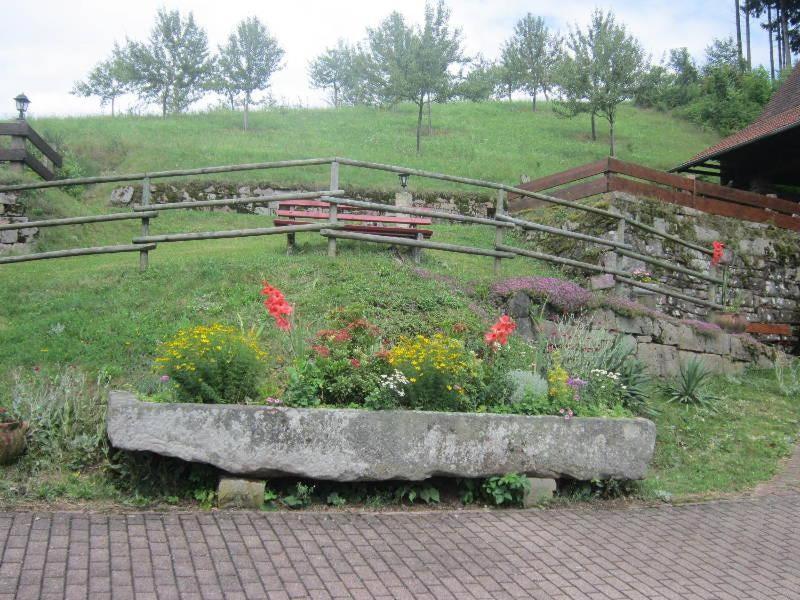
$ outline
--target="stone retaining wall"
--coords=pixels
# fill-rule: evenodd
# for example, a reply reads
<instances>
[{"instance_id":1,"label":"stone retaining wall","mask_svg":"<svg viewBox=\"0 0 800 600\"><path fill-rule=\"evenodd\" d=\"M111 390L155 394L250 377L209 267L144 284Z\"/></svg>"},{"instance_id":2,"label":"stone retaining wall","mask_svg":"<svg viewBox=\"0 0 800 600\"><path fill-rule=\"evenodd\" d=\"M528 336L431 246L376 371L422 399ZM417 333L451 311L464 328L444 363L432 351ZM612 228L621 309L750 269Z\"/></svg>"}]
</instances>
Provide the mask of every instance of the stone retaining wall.
<instances>
[{"instance_id":1,"label":"stone retaining wall","mask_svg":"<svg viewBox=\"0 0 800 600\"><path fill-rule=\"evenodd\" d=\"M764 368L773 367L776 350L756 340L748 334L729 334L707 323L691 320L680 320L643 307L638 308L641 314L630 314L631 308L626 306L628 314L620 314L607 307L585 309L580 317L587 320L592 329L602 329L623 335L625 342L634 347L636 357L646 365L651 374L662 377L676 375L680 370L680 365L693 357L703 361L708 369L715 373L737 373L752 365ZM539 314L539 309L530 310L533 302L526 291L518 291L503 301L504 311L517 321L518 331L525 338L535 340L541 335L549 339L556 331L555 312L545 311L549 318L533 321L530 313Z\"/></svg>"},{"instance_id":2,"label":"stone retaining wall","mask_svg":"<svg viewBox=\"0 0 800 600\"><path fill-rule=\"evenodd\" d=\"M7 230L0 230L0 254L11 251L17 251L27 249L30 243L34 241L38 233L38 228L34 227L26 227L26 228ZM28 217L24 216L25 210L17 194L11 193L0 193L0 224L17 223L21 223L28 222Z\"/></svg>"},{"instance_id":3,"label":"stone retaining wall","mask_svg":"<svg viewBox=\"0 0 800 600\"><path fill-rule=\"evenodd\" d=\"M298 192L298 189L279 188L267 183L257 183L247 184L224 182L194 182L178 185L167 183L156 183L151 185L152 202L157 203L212 200L226 198L240 198L281 193ZM484 194L462 192L447 196L429 192L415 192L412 202L413 206L446 212L485 217L493 205L493 200ZM395 191L355 189L344 187L349 198L391 204L395 203ZM110 204L117 206L124 206L141 201L141 185L118 187L111 191ZM240 212L260 214L274 214L277 205L240 205L231 208L223 207L215 210L236 210Z\"/></svg>"},{"instance_id":4,"label":"stone retaining wall","mask_svg":"<svg viewBox=\"0 0 800 600\"><path fill-rule=\"evenodd\" d=\"M742 310L750 322L790 324L800 329L800 233L767 225L707 214L691 208L678 206L616 192L607 195L598 203L666 232L711 249L712 242L719 241L727 244L723 264L729 264L729 282L726 303L740 299ZM639 268L650 271L658 283L674 288L701 299L720 298L720 287L679 273L663 270L643 262L600 250L597 246L552 235L530 232L524 237L539 250L589 262L605 264L629 272ZM628 226L625 230L625 242L633 246L637 252L703 272L710 272L709 256L645 233ZM542 209L530 216L534 219L542 219L553 225L615 240L618 221L560 209ZM673 316L684 318L708 318L709 309L678 299L658 296L656 300L660 310ZM786 341L796 343L797 335ZM722 271L718 268L713 271L719 277ZM765 337L765 341L778 339Z\"/></svg>"}]
</instances>

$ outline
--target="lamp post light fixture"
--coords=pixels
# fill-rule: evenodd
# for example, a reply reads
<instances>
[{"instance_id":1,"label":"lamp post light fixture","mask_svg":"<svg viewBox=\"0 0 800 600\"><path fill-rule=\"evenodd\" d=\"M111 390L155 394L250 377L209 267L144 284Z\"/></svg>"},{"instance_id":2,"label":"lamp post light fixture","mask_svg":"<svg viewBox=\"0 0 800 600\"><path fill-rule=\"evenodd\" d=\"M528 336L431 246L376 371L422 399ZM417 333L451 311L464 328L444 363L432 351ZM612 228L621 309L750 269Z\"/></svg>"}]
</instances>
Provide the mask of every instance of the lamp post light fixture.
<instances>
[{"instance_id":1,"label":"lamp post light fixture","mask_svg":"<svg viewBox=\"0 0 800 600\"><path fill-rule=\"evenodd\" d=\"M404 190L407 186L408 178L409 178L409 174L407 173L401 173L398 175L400 180L401 186Z\"/></svg>"},{"instance_id":2,"label":"lamp post light fixture","mask_svg":"<svg viewBox=\"0 0 800 600\"><path fill-rule=\"evenodd\" d=\"M30 103L30 101L27 96L23 92L14 98L16 108L19 112L19 120L24 120L26 112Z\"/></svg>"}]
</instances>

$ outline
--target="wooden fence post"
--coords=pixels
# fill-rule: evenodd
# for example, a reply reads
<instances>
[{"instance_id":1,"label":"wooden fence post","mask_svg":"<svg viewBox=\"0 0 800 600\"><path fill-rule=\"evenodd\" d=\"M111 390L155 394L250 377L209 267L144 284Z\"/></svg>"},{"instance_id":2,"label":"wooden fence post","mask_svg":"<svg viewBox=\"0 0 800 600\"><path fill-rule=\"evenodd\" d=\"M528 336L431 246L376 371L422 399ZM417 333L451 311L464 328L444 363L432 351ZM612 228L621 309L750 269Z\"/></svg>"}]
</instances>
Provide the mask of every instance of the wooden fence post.
<instances>
[{"instance_id":1,"label":"wooden fence post","mask_svg":"<svg viewBox=\"0 0 800 600\"><path fill-rule=\"evenodd\" d=\"M499 216L505 214L505 191L501 189L497 193L495 213L495 220ZM502 245L504 240L504 227L497 226L495 229L495 248L496 250L498 245ZM495 276L499 276L501 269L501 258L496 256L494 259L494 267L493 271Z\"/></svg>"},{"instance_id":2,"label":"wooden fence post","mask_svg":"<svg viewBox=\"0 0 800 600\"><path fill-rule=\"evenodd\" d=\"M329 190L333 191L339 189L339 164L336 160L330 163L330 183ZM328 257L335 258L337 253L337 245L336 238L332 237L329 237L327 251ZM337 222L337 204L332 202L331 201L329 208L329 222L334 226Z\"/></svg>"},{"instance_id":3,"label":"wooden fence post","mask_svg":"<svg viewBox=\"0 0 800 600\"><path fill-rule=\"evenodd\" d=\"M150 178L144 177L142 185L142 199L141 204L145 206L150 204L151 191L150 186ZM148 254L148 250L142 250L140 253L140 272L147 271L149 259ZM142 217L141 224L141 236L149 236L149 229L150 217Z\"/></svg>"}]
</instances>

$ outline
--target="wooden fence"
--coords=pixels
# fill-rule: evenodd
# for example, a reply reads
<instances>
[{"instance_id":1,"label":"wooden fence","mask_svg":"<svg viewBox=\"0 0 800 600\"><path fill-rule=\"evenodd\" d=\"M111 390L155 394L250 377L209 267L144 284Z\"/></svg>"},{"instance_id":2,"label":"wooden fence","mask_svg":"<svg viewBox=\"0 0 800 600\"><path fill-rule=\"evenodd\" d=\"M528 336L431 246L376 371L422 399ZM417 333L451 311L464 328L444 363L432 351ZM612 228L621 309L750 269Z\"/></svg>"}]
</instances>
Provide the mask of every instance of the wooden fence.
<instances>
[{"instance_id":1,"label":"wooden fence","mask_svg":"<svg viewBox=\"0 0 800 600\"><path fill-rule=\"evenodd\" d=\"M148 268L150 253L161 243L287 234L295 232L318 232L328 240L328 255L336 257L336 240L343 239L493 257L495 273L499 274L502 260L526 257L580 269L592 273L611 273L621 282L714 309L722 309L713 292L709 298L692 297L678 290L644 283L631 278L624 271L514 247L504 243L505 233L516 228L536 230L606 247L620 256L631 257L664 269L721 286L723 280L715 275L669 263L637 252L624 241L625 228L630 227L642 235L655 236L707 256L712 254L711 249L687 241L612 211L576 203L574 192L545 195L540 190L392 165L336 157L294 160L72 179L56 181L0 186L0 193L90 184L142 181L142 202L131 207L131 212L55 219L0 225L0 229L64 226L132 219L141 220L141 234L133 238L132 243L113 246L69 249L15 256L0 257L0 264L107 253L139 252L141 271ZM402 207L345 198L339 184L340 165L382 171L462 184L492 190L496 193L495 214L492 219L412 207ZM330 165L330 177L328 190L238 198L153 204L151 200L151 179L214 174L242 171ZM150 233L151 220L157 218L161 211L264 203L295 199L322 199L330 204L328 220L317 224L201 232ZM494 248L484 248L347 231L337 219L337 209L342 205L364 209L414 215L491 227L495 229ZM514 208L531 201L554 204L614 219L618 222L616 239L608 239L559 229L508 215L506 198L513 199ZM569 175L560 174L535 184L564 185L565 179L597 175L605 172L611 162L601 161L571 171ZM596 181L580 184L584 194L587 189L598 189Z\"/></svg>"},{"instance_id":2,"label":"wooden fence","mask_svg":"<svg viewBox=\"0 0 800 600\"><path fill-rule=\"evenodd\" d=\"M800 231L800 204L780 198L727 187L650 168L609 157L601 160L521 184L520 188L534 192L552 190L549 195L573 201L608 192L627 192L635 195L695 209L710 214L761 223L769 223L781 228ZM508 201L515 213L541 205L535 196L526 196L511 194Z\"/></svg>"}]
</instances>

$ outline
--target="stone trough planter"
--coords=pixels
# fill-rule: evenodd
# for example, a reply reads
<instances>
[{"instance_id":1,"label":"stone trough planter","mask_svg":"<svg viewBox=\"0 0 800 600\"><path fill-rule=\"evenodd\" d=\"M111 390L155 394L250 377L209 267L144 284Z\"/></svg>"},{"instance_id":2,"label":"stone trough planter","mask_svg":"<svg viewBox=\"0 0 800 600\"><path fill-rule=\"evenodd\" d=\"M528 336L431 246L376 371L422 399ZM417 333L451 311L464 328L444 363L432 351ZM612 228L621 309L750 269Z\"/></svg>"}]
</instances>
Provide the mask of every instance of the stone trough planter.
<instances>
[{"instance_id":1,"label":"stone trough planter","mask_svg":"<svg viewBox=\"0 0 800 600\"><path fill-rule=\"evenodd\" d=\"M590 479L643 479L655 445L655 424L645 419L562 418L558 417L404 411L375 411L344 409L305 409L234 405L168 404L141 402L128 392L110 392L107 421L109 439L117 449L148 451L189 461L207 463L228 472L253 477L295 476L337 481L421 480L434 476L479 477L515 472L535 477Z\"/></svg>"}]
</instances>

